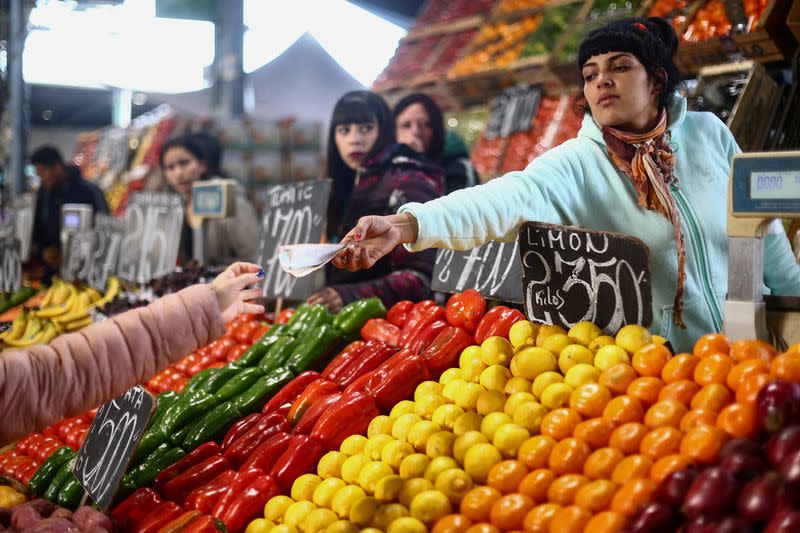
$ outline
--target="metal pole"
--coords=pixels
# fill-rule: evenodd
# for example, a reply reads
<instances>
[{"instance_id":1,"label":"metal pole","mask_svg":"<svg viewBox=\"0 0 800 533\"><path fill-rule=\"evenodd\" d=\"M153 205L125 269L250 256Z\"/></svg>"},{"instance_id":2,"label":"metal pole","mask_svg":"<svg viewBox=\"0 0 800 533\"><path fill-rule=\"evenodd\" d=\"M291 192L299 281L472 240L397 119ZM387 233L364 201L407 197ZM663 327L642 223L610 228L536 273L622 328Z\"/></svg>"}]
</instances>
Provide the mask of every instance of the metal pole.
<instances>
[{"instance_id":1,"label":"metal pole","mask_svg":"<svg viewBox=\"0 0 800 533\"><path fill-rule=\"evenodd\" d=\"M131 122L132 110L132 92L130 89L112 88L112 122L115 127L121 128L125 128L129 126Z\"/></svg>"},{"instance_id":2,"label":"metal pole","mask_svg":"<svg viewBox=\"0 0 800 533\"><path fill-rule=\"evenodd\" d=\"M244 33L243 0L218 1L218 15L216 35L217 55L215 59L216 73L216 81L219 85L219 111L221 116L225 118L232 118L242 116L244 109L243 37Z\"/></svg>"},{"instance_id":3,"label":"metal pole","mask_svg":"<svg viewBox=\"0 0 800 533\"><path fill-rule=\"evenodd\" d=\"M25 101L25 87L22 60L26 30L24 0L10 0L9 33L8 63L9 115L11 126L11 148L8 169L8 180L11 185L11 193L15 196L24 192L25 186L25 177L24 170L26 162L27 142L27 131Z\"/></svg>"}]
</instances>

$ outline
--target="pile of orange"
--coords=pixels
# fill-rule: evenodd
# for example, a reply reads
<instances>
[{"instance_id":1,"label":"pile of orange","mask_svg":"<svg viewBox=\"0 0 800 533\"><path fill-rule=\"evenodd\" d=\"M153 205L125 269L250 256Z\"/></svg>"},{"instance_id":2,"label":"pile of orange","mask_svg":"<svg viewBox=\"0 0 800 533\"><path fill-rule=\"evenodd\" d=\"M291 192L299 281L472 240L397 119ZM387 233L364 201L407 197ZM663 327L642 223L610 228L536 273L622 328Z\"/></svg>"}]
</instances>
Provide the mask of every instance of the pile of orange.
<instances>
[{"instance_id":1,"label":"pile of orange","mask_svg":"<svg viewBox=\"0 0 800 533\"><path fill-rule=\"evenodd\" d=\"M537 29L542 19L542 14L532 14L513 21L501 21L494 23L488 23L481 27L470 46L470 52L456 62L450 70L449 75L453 77L463 76L490 69L506 67L518 58L524 46L526 38Z\"/></svg>"},{"instance_id":2,"label":"pile of orange","mask_svg":"<svg viewBox=\"0 0 800 533\"><path fill-rule=\"evenodd\" d=\"M692 43L705 41L717 37L724 37L731 33L733 26L726 12L725 3L721 0L708 0L708 2L700 9L687 27L686 30L681 38L682 42Z\"/></svg>"}]
</instances>

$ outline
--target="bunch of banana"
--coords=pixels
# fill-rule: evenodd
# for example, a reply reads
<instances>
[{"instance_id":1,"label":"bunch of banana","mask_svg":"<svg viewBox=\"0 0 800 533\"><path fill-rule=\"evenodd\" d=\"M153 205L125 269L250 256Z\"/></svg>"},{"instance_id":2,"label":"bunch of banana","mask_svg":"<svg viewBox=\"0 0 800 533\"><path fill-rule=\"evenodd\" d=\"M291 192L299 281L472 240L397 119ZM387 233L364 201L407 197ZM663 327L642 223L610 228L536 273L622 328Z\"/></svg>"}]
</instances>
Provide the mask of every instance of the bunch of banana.
<instances>
[{"instance_id":1,"label":"bunch of banana","mask_svg":"<svg viewBox=\"0 0 800 533\"><path fill-rule=\"evenodd\" d=\"M120 291L120 279L114 276L109 276L107 281L106 290L103 296L94 301L94 307L100 309L117 297Z\"/></svg>"},{"instance_id":2,"label":"bunch of banana","mask_svg":"<svg viewBox=\"0 0 800 533\"><path fill-rule=\"evenodd\" d=\"M46 319L53 323L57 332L68 332L80 329L90 324L93 320L89 314L95 303L103 297L98 292L90 287L79 288L72 284L56 278L43 299L40 309L35 312L35 316L41 319Z\"/></svg>"},{"instance_id":3,"label":"bunch of banana","mask_svg":"<svg viewBox=\"0 0 800 533\"><path fill-rule=\"evenodd\" d=\"M0 339L6 348L19 348L31 346L37 344L44 344L48 343L59 334L55 324L49 321L41 319L32 312L24 309L17 317L12 324L11 328L0 335Z\"/></svg>"}]
</instances>

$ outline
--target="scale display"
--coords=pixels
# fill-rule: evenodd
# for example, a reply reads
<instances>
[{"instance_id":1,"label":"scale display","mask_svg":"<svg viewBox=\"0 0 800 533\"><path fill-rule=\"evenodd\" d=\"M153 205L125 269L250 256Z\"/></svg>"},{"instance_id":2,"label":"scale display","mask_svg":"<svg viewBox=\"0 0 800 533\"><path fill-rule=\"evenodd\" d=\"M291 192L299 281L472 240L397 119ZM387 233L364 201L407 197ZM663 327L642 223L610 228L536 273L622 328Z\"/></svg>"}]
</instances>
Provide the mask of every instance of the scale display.
<instances>
[{"instance_id":1,"label":"scale display","mask_svg":"<svg viewBox=\"0 0 800 533\"><path fill-rule=\"evenodd\" d=\"M209 186L195 186L193 189L193 198L192 205L193 213L197 216L220 216L224 213L225 205L223 201L223 189L221 185L211 185Z\"/></svg>"},{"instance_id":2,"label":"scale display","mask_svg":"<svg viewBox=\"0 0 800 533\"><path fill-rule=\"evenodd\" d=\"M764 154L742 154L734 157L732 173L733 185L732 211L734 216L760 213L767 214L771 213L778 214L792 213L800 211L800 152L779 152Z\"/></svg>"}]
</instances>

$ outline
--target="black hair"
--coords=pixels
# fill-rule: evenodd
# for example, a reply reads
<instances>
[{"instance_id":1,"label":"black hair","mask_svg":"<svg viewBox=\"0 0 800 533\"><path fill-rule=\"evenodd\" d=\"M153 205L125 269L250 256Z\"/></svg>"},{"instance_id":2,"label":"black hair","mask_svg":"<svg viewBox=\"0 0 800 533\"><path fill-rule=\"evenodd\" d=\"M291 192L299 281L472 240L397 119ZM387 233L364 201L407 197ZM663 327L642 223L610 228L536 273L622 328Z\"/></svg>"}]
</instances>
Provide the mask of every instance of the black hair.
<instances>
[{"instance_id":1,"label":"black hair","mask_svg":"<svg viewBox=\"0 0 800 533\"><path fill-rule=\"evenodd\" d=\"M412 93L402 98L395 106L393 111L395 122L398 116L407 108L416 103L420 104L424 107L431 125L433 135L431 141L430 145L425 155L430 161L439 162L443 155L445 139L444 122L441 110L434 100L426 94L420 93Z\"/></svg>"},{"instance_id":2,"label":"black hair","mask_svg":"<svg viewBox=\"0 0 800 533\"><path fill-rule=\"evenodd\" d=\"M189 135L189 137L196 141L202 147L204 154L202 161L206 164L208 174L212 176L224 177L224 173L221 168L222 152L222 146L217 136L210 132L205 130L200 130Z\"/></svg>"},{"instance_id":3,"label":"black hair","mask_svg":"<svg viewBox=\"0 0 800 533\"><path fill-rule=\"evenodd\" d=\"M49 166L57 164L64 165L64 161L62 156L58 149L50 145L46 145L35 150L31 156L31 164L36 165L42 165Z\"/></svg>"},{"instance_id":4,"label":"black hair","mask_svg":"<svg viewBox=\"0 0 800 533\"><path fill-rule=\"evenodd\" d=\"M679 71L673 60L678 48L678 37L672 25L661 17L652 17L648 18L635 17L615 21L590 32L582 42L578 56L578 69L582 70L585 63L593 56L610 52L625 52L633 54L644 65L649 77L662 87L658 100L660 106L664 108L668 107L681 80ZM584 112L588 110L584 105Z\"/></svg>"},{"instance_id":5,"label":"black hair","mask_svg":"<svg viewBox=\"0 0 800 533\"><path fill-rule=\"evenodd\" d=\"M209 170L209 166L206 160L206 154L203 145L190 135L185 135L167 140L161 148L159 156L159 165L163 171L164 163L164 158L167 152L173 148L183 148L195 157L199 161L206 165L206 170L199 179L204 180L210 178Z\"/></svg>"}]
</instances>

